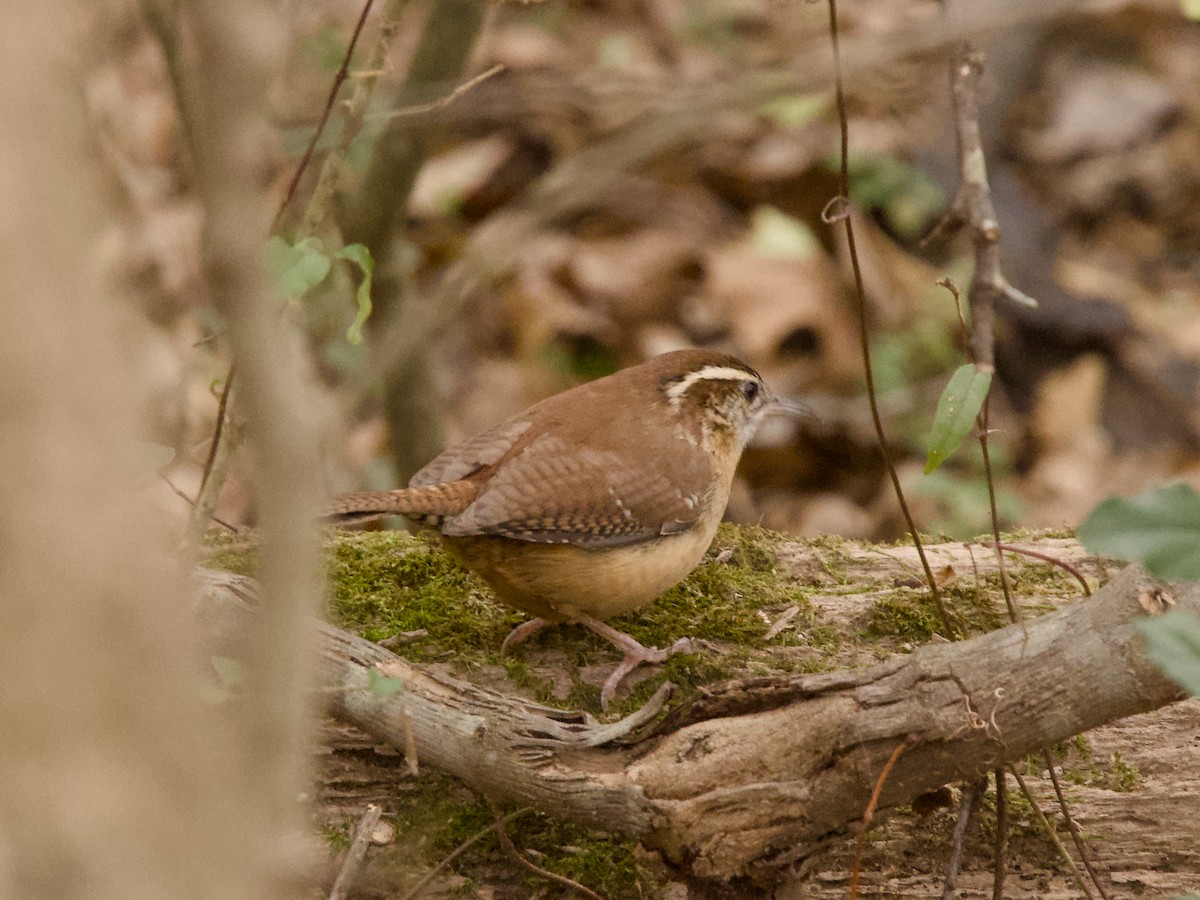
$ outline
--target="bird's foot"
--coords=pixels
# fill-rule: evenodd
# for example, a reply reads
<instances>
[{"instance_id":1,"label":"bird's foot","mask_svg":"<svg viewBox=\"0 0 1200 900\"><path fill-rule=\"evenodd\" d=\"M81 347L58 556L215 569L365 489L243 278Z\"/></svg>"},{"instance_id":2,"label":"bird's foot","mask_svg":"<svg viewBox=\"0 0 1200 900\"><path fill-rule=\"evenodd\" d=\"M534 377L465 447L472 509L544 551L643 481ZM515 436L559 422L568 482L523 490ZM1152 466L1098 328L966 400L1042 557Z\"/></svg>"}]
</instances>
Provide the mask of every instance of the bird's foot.
<instances>
[{"instance_id":1,"label":"bird's foot","mask_svg":"<svg viewBox=\"0 0 1200 900\"><path fill-rule=\"evenodd\" d=\"M519 625L511 631L501 644L501 653L506 652L511 647L525 640L538 631L550 624L549 620L538 617L529 620Z\"/></svg>"},{"instance_id":2,"label":"bird's foot","mask_svg":"<svg viewBox=\"0 0 1200 900\"><path fill-rule=\"evenodd\" d=\"M588 616L578 616L576 620L604 638L623 652L623 659L605 681L601 693L601 706L605 711L614 697L617 689L625 677L640 665L645 663L654 664L661 663L675 653L692 651L693 647L690 638L681 638L665 649L645 646L629 635L601 621Z\"/></svg>"}]
</instances>

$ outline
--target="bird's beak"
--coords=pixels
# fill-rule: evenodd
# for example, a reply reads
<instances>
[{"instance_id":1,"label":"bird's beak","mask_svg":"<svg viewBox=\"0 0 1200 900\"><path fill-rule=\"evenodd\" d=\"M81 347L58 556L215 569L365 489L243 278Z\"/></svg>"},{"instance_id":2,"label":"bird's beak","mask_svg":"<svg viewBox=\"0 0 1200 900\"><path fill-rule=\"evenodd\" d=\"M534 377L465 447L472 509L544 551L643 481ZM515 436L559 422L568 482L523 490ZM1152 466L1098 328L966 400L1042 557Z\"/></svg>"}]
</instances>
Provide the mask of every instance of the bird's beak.
<instances>
[{"instance_id":1,"label":"bird's beak","mask_svg":"<svg viewBox=\"0 0 1200 900\"><path fill-rule=\"evenodd\" d=\"M772 395L770 400L763 409L763 415L769 415L786 416L799 419L806 419L819 420L819 416L809 407L789 398Z\"/></svg>"}]
</instances>

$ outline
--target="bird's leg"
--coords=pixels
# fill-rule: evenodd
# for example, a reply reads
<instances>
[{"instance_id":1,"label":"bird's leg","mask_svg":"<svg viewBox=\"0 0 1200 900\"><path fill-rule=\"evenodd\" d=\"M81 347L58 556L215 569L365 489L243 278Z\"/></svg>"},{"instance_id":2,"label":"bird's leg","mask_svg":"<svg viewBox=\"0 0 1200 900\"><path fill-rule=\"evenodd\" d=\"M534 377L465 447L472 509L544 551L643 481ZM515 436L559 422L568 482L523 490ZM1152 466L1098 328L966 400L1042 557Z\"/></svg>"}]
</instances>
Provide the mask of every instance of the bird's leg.
<instances>
[{"instance_id":1,"label":"bird's leg","mask_svg":"<svg viewBox=\"0 0 1200 900\"><path fill-rule=\"evenodd\" d=\"M502 643L501 652L505 652L511 647L523 641L538 631L552 623L546 619L538 617L522 623L512 630Z\"/></svg>"},{"instance_id":2,"label":"bird's leg","mask_svg":"<svg viewBox=\"0 0 1200 900\"><path fill-rule=\"evenodd\" d=\"M642 663L661 663L675 653L692 651L692 644L690 638L680 638L670 648L662 649L645 646L629 635L593 617L577 614L572 619L603 637L623 652L623 659L605 681L601 693L601 707L606 710L622 680Z\"/></svg>"}]
</instances>

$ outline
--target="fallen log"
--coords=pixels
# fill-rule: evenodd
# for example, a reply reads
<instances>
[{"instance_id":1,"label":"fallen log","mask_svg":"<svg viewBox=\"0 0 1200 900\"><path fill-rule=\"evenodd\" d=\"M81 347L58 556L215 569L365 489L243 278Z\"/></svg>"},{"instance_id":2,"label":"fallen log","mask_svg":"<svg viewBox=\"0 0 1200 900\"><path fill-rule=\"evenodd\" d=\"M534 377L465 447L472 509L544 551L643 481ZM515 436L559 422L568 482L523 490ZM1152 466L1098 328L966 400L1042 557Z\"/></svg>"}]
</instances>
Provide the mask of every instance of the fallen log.
<instances>
[{"instance_id":1,"label":"fallen log","mask_svg":"<svg viewBox=\"0 0 1200 900\"><path fill-rule=\"evenodd\" d=\"M883 789L879 808L886 810L949 782L972 779L1000 764L1115 719L1154 709L1182 698L1180 690L1144 658L1136 624L1166 591L1182 606L1200 610L1200 585L1164 586L1130 566L1092 597L1023 623L954 643L930 644L872 666L817 674L738 679L714 686L655 722L664 691L646 708L615 723L599 723L586 713L565 712L474 685L407 661L373 643L327 625L319 626L323 686L334 715L417 757L418 761L452 773L491 798L529 805L564 819L595 825L635 838L701 877L761 876L820 851L859 820L884 763L900 744L905 748ZM242 624L253 611L253 581L206 570L201 578L200 620L223 646L235 645ZM389 696L372 689L372 671L403 680L403 689Z\"/></svg>"}]
</instances>

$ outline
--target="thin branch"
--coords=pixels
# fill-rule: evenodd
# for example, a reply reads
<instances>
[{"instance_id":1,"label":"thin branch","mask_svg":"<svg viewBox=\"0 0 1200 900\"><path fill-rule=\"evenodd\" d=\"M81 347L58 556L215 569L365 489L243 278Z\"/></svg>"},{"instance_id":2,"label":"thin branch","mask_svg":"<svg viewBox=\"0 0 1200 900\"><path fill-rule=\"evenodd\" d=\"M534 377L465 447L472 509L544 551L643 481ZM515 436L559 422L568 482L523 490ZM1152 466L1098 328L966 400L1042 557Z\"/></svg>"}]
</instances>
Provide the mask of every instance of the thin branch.
<instances>
[{"instance_id":1,"label":"thin branch","mask_svg":"<svg viewBox=\"0 0 1200 900\"><path fill-rule=\"evenodd\" d=\"M349 74L349 68L357 43L374 0L365 0L365 2L341 63L328 93L322 113L316 129L287 188L285 195L278 208L271 225L272 232L277 227L282 216L297 190L300 181L310 162L326 126L338 93Z\"/></svg>"},{"instance_id":2,"label":"thin branch","mask_svg":"<svg viewBox=\"0 0 1200 900\"><path fill-rule=\"evenodd\" d=\"M1080 570L1065 560L1046 553L1008 543L1000 543L998 548L1004 551L1045 561L1062 569L1075 578L1079 583L1084 596L1091 596L1092 591L1085 577ZM978 541L970 543L983 544L986 542Z\"/></svg>"},{"instance_id":3,"label":"thin branch","mask_svg":"<svg viewBox=\"0 0 1200 900\"><path fill-rule=\"evenodd\" d=\"M1110 896L1103 886L1095 869L1086 848L1077 824L1072 816L1050 754L1047 750L1044 756L1060 809L1081 859L1094 885L1104 900L1111 900Z\"/></svg>"},{"instance_id":4,"label":"thin branch","mask_svg":"<svg viewBox=\"0 0 1200 900\"><path fill-rule=\"evenodd\" d=\"M329 894L329 900L345 900L362 869L367 850L371 844L373 833L380 820L382 809L378 804L369 804L357 824L353 838L337 877Z\"/></svg>"},{"instance_id":5,"label":"thin branch","mask_svg":"<svg viewBox=\"0 0 1200 900\"><path fill-rule=\"evenodd\" d=\"M924 570L926 581L940 617L947 638L953 638L957 631L948 614L914 519L907 503L882 422L875 385L868 324L868 308L849 204L849 139L836 0L828 0L829 24L833 56L834 79L840 134L839 196L830 201L822 215L826 222L841 220L844 224L848 251L853 275L858 306L859 334L868 399L880 452L886 467L903 516Z\"/></svg>"},{"instance_id":6,"label":"thin branch","mask_svg":"<svg viewBox=\"0 0 1200 900\"><path fill-rule=\"evenodd\" d=\"M1095 900L1093 895L1077 865L1058 835L1052 823L1047 819L1027 785L1015 766L1009 764L1008 771L1012 774L1030 805L1035 817L1045 834L1055 847L1060 857L1068 868L1076 884L1089 900Z\"/></svg>"},{"instance_id":7,"label":"thin branch","mask_svg":"<svg viewBox=\"0 0 1200 900\"><path fill-rule=\"evenodd\" d=\"M1006 771L1003 767L998 767L993 773L996 785L996 836L993 860L993 900L1004 900L1004 887L1007 865L1008 812Z\"/></svg>"},{"instance_id":8,"label":"thin branch","mask_svg":"<svg viewBox=\"0 0 1200 900\"><path fill-rule=\"evenodd\" d=\"M445 109L483 82L499 74L508 68L503 64L497 64L453 89L449 94L433 102L402 108L375 116L371 116L371 120L380 119L389 119L418 116Z\"/></svg>"},{"instance_id":9,"label":"thin branch","mask_svg":"<svg viewBox=\"0 0 1200 900\"><path fill-rule=\"evenodd\" d=\"M197 153L195 113L182 59L179 22L180 0L141 0L140 7L144 19L161 47L180 123L182 136L190 157L190 163L195 166ZM192 501L172 485L173 489L193 507L190 528L191 536L198 539L208 527L210 520L229 528L234 528L213 515L223 481L223 464L227 461L222 454L227 448L222 446L228 420L229 401L234 381L234 365L230 366L223 388L215 425L196 500Z\"/></svg>"},{"instance_id":10,"label":"thin branch","mask_svg":"<svg viewBox=\"0 0 1200 900\"><path fill-rule=\"evenodd\" d=\"M882 769L875 783L873 790L859 826L856 842L855 856L851 879L850 894L851 900L856 900L858 893L858 884L865 836L869 826L874 817L883 788L892 770L906 749L917 741L915 735L909 735L905 740L897 744Z\"/></svg>"},{"instance_id":11,"label":"thin branch","mask_svg":"<svg viewBox=\"0 0 1200 900\"><path fill-rule=\"evenodd\" d=\"M276 300L260 257L264 227L259 215L259 183L248 147L261 130L265 112L262 86L276 68L278 43L256 39L279 28L271 4L261 0L190 0L188 26L196 51L196 188L205 208L204 243L205 272L215 305L228 323L241 394L234 399L245 415L253 445L264 539L260 563L263 586L261 616L247 636L247 690L239 711L244 783L259 796L261 815L279 832L300 823L296 796L306 782L307 746L310 729L313 625L310 617L322 594L322 572L316 528L320 472L315 423L304 393L311 375L294 344L281 333Z\"/></svg>"},{"instance_id":12,"label":"thin branch","mask_svg":"<svg viewBox=\"0 0 1200 900\"><path fill-rule=\"evenodd\" d=\"M219 403L212 437L193 511L191 523L191 536L197 540L203 535L217 505L219 492L224 485L232 438L227 436L232 424L232 406L231 401L237 365L235 359L227 372Z\"/></svg>"},{"instance_id":13,"label":"thin branch","mask_svg":"<svg viewBox=\"0 0 1200 900\"><path fill-rule=\"evenodd\" d=\"M497 818L496 827L497 834L501 848L510 859L538 876L551 881L594 900L605 900L599 894L587 887L569 878L550 871L539 866L522 856L505 830L504 823L500 816L498 808L494 802L489 800L489 805Z\"/></svg>"},{"instance_id":14,"label":"thin branch","mask_svg":"<svg viewBox=\"0 0 1200 900\"><path fill-rule=\"evenodd\" d=\"M947 871L942 894L943 900L953 900L960 868L964 843L968 829L987 786L986 775L964 789L952 840L951 854L947 864Z\"/></svg>"},{"instance_id":15,"label":"thin branch","mask_svg":"<svg viewBox=\"0 0 1200 900\"><path fill-rule=\"evenodd\" d=\"M998 299L1005 298L1023 305L1036 305L1036 302L1009 284L1002 272L999 244L1001 233L992 200L979 124L979 102L978 89L983 67L983 53L964 40L957 45L952 59L950 77L962 183L948 213L949 228L968 226L975 249L975 268L968 296L972 315L972 358L985 371L994 371L994 306Z\"/></svg>"},{"instance_id":16,"label":"thin branch","mask_svg":"<svg viewBox=\"0 0 1200 900\"><path fill-rule=\"evenodd\" d=\"M399 899L402 900L413 900L418 897L429 882L474 844L492 832L521 816L534 811L532 807L523 807L491 823L459 846L442 860L415 885Z\"/></svg>"},{"instance_id":17,"label":"thin branch","mask_svg":"<svg viewBox=\"0 0 1200 900\"><path fill-rule=\"evenodd\" d=\"M160 471L159 476L175 494L191 506L195 507L196 503L185 492L172 482L170 478ZM214 515L210 515L211 520L224 527L235 534L241 532L238 527Z\"/></svg>"},{"instance_id":18,"label":"thin branch","mask_svg":"<svg viewBox=\"0 0 1200 900\"><path fill-rule=\"evenodd\" d=\"M969 227L975 249L975 269L969 294L973 328L967 351L975 365L986 371L994 371L994 310L997 299L1005 298L1029 305L1035 302L1007 284L1000 267L1000 230L991 196L980 132L978 88L983 69L984 55L968 42L960 42L951 61L950 79L962 182L947 218L952 227ZM1024 628L1019 608L1014 601L1001 541L994 473L990 458L989 439L990 394L984 400L977 418L977 431L985 472L993 541L1001 584L1010 619ZM1108 898L1090 862L1058 781L1049 751L1043 753L1065 819L1091 880L1104 898ZM1084 579L1075 572L1086 593L1090 593ZM1084 890L1091 896L1075 868L1076 876ZM952 285L946 285L954 293L957 305L959 298ZM1064 857L1066 852L1054 835ZM1022 790L1028 791L1017 775Z\"/></svg>"},{"instance_id":19,"label":"thin branch","mask_svg":"<svg viewBox=\"0 0 1200 900\"><path fill-rule=\"evenodd\" d=\"M1004 598L1010 619L1013 623L1023 623L1023 617L1014 599L1006 561L1000 548L1001 542L994 473L990 457L989 440L990 393L984 399L980 412L977 417L977 430L985 472L985 480L988 492L989 512L993 538L993 550L995 554Z\"/></svg>"},{"instance_id":20,"label":"thin branch","mask_svg":"<svg viewBox=\"0 0 1200 900\"><path fill-rule=\"evenodd\" d=\"M336 146L327 154L306 209L298 232L305 236L315 234L330 213L334 196L352 143L361 130L366 110L384 65L391 42L398 30L399 18L408 0L389 0L384 11L377 39L345 105L342 117L342 128ZM347 58L342 67L349 65Z\"/></svg>"},{"instance_id":21,"label":"thin branch","mask_svg":"<svg viewBox=\"0 0 1200 900\"><path fill-rule=\"evenodd\" d=\"M225 482L225 468L232 450L229 432L233 407L231 399L235 381L236 363L231 365L225 380L209 452L192 518L192 536L201 535L217 504L217 497ZM309 163L326 125L340 87L346 79L355 48L374 0L366 0L339 69L334 78L317 128L299 164L272 222L271 230L275 229L292 198ZM327 171L334 171L327 162L321 174L324 180ZM347 126L343 133L343 140L347 140L345 132L357 133ZM310 201L306 219L314 208L314 202ZM333 185L328 192L332 195Z\"/></svg>"}]
</instances>

